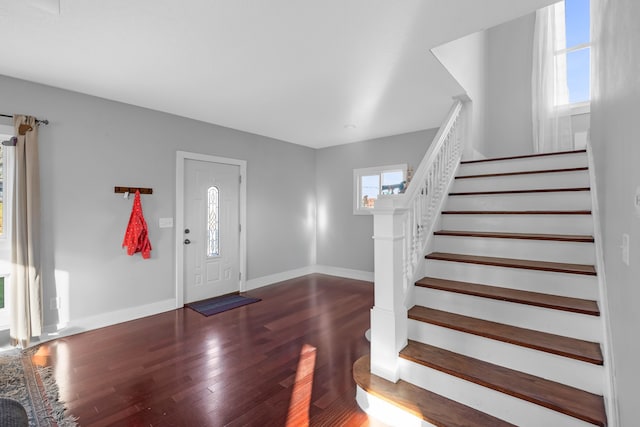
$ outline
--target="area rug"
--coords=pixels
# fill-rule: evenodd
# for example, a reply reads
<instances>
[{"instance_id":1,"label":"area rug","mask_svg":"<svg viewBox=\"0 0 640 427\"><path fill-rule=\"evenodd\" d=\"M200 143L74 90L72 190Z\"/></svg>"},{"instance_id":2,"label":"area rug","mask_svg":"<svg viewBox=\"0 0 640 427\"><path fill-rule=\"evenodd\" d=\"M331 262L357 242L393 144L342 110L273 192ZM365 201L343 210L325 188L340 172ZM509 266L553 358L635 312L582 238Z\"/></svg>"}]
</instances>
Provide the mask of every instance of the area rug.
<instances>
[{"instance_id":1,"label":"area rug","mask_svg":"<svg viewBox=\"0 0 640 427\"><path fill-rule=\"evenodd\" d=\"M16 349L0 353L0 397L9 398L20 402L27 412L30 426L43 427L70 427L77 426L74 417L65 413L64 404L58 400L58 389L51 367L40 367L33 364L32 357L36 350L30 349L21 351Z\"/></svg>"},{"instance_id":2,"label":"area rug","mask_svg":"<svg viewBox=\"0 0 640 427\"><path fill-rule=\"evenodd\" d=\"M209 299L187 304L186 306L207 317L216 314L260 301L262 300L258 298L247 297L237 294L233 294Z\"/></svg>"}]
</instances>

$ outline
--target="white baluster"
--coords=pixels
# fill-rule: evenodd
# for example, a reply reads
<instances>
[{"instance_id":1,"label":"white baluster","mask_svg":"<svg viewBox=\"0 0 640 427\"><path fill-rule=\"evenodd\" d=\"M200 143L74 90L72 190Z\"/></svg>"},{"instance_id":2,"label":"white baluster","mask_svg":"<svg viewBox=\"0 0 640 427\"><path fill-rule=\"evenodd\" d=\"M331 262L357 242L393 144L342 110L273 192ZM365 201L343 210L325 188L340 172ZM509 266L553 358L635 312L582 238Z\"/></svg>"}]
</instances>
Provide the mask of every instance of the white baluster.
<instances>
[{"instance_id":1,"label":"white baluster","mask_svg":"<svg viewBox=\"0 0 640 427\"><path fill-rule=\"evenodd\" d=\"M463 104L458 102L452 108L445 122L425 155L405 193L399 196L379 198L374 209L375 287L375 304L371 312L371 372L391 381L398 381L398 352L407 344L407 309L405 299L409 288L416 277L426 245L432 237L431 233L434 222L438 214L437 209L445 196L445 192L459 160L463 147L460 113Z\"/></svg>"}]
</instances>

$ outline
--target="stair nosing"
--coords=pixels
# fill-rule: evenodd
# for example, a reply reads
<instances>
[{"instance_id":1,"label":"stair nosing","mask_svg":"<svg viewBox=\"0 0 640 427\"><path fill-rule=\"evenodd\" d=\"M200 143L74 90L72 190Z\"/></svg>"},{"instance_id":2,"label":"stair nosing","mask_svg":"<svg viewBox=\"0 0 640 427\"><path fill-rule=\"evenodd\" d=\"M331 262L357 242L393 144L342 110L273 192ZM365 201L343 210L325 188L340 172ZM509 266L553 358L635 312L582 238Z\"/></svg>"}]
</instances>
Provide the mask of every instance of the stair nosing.
<instances>
[{"instance_id":1,"label":"stair nosing","mask_svg":"<svg viewBox=\"0 0 640 427\"><path fill-rule=\"evenodd\" d=\"M601 419L603 414L606 418L603 397L580 389L515 370L437 347L412 340L408 340L408 344L400 353L400 357L413 362L479 385L532 403L589 423L602 426L606 425L606 419ZM587 398L592 401L597 400L600 405L599 414L592 413L588 415L580 408L568 407L575 400L569 400L560 396L556 395L551 399L547 389L545 394L541 389L541 385L552 386L581 395L583 401ZM443 357L437 360L432 357L421 357L416 353L428 351L433 355L435 351L443 356L449 356L445 359L450 362L454 360L468 361L464 366L478 365L485 368L477 372L489 372L489 375L479 375L475 372L465 371L458 366L451 364L442 363ZM533 386L537 389L538 393L529 393L520 386L508 385L496 379L505 376L507 373L510 379L516 377L520 380L527 382L529 389ZM543 394L548 398L541 398ZM492 377L492 381L487 377Z\"/></svg>"},{"instance_id":2,"label":"stair nosing","mask_svg":"<svg viewBox=\"0 0 640 427\"><path fill-rule=\"evenodd\" d=\"M428 390L406 381L400 380L395 384L372 373L370 367L370 355L364 355L353 364L353 377L356 384L366 392L400 408L405 411L423 420L438 426L445 426L459 427L466 426L469 420L480 421L485 425L509 427L514 425L461 403ZM394 399L388 390L380 390L380 385L390 388L402 389L416 395L411 406L403 401ZM463 424L451 424L451 420L445 419L453 417L454 413L464 419ZM438 407L438 403L446 407L442 414L436 414L434 409ZM418 405L422 405L421 410L417 410ZM402 400L406 400L406 396L402 396Z\"/></svg>"},{"instance_id":3,"label":"stair nosing","mask_svg":"<svg viewBox=\"0 0 640 427\"><path fill-rule=\"evenodd\" d=\"M593 276L597 275L595 269L592 265L563 263L558 263L543 261L536 261L532 260L477 256L473 255L433 252L425 256L426 259L440 260L442 261L467 263L500 267L552 272ZM584 268L589 266L589 270Z\"/></svg>"},{"instance_id":4,"label":"stair nosing","mask_svg":"<svg viewBox=\"0 0 640 427\"><path fill-rule=\"evenodd\" d=\"M509 176L528 175L550 173L578 172L588 171L588 167L584 167L564 168L544 170L533 170L525 171L507 172L484 174L468 175L460 176L456 176L455 179L472 179L481 178L502 177Z\"/></svg>"},{"instance_id":5,"label":"stair nosing","mask_svg":"<svg viewBox=\"0 0 640 427\"><path fill-rule=\"evenodd\" d=\"M461 161L460 164L473 164L490 162L530 158L542 157L559 155L576 154L586 153L586 149L579 150L574 150L557 152L541 153L526 155L513 156L484 159L475 160Z\"/></svg>"},{"instance_id":6,"label":"stair nosing","mask_svg":"<svg viewBox=\"0 0 640 427\"><path fill-rule=\"evenodd\" d=\"M534 330L482 319L416 305L409 310L408 315L410 319L490 339L563 357L599 366L603 365L602 353L598 343ZM545 340L553 340L562 342L566 345L566 349L554 348L524 339L525 335L534 335L538 341ZM574 348L577 343L588 345L596 354L591 356L575 351L571 354L567 349ZM441 320L433 319L433 315L448 318L448 322ZM463 326L458 323L464 321L470 322L473 326ZM504 333L500 334L495 330L509 331L512 336L508 336ZM489 329L492 332L480 331L481 327ZM431 314L432 318L425 318L425 314Z\"/></svg>"},{"instance_id":7,"label":"stair nosing","mask_svg":"<svg viewBox=\"0 0 640 427\"><path fill-rule=\"evenodd\" d=\"M415 286L447 292L455 293L500 301L504 301L514 303L592 316L600 316L600 312L596 301L541 293L488 285L444 279L428 277L424 277L415 283ZM545 302L544 299L550 299L554 302ZM596 306L593 308L587 308L586 305ZM577 306L582 304L582 308ZM452 286L445 286L448 284Z\"/></svg>"},{"instance_id":8,"label":"stair nosing","mask_svg":"<svg viewBox=\"0 0 640 427\"><path fill-rule=\"evenodd\" d=\"M450 192L448 196L468 196L491 195L519 194L551 193L554 192L586 192L591 191L590 187L577 187L573 188L557 188L536 189L514 190L483 191L465 192Z\"/></svg>"},{"instance_id":9,"label":"stair nosing","mask_svg":"<svg viewBox=\"0 0 640 427\"><path fill-rule=\"evenodd\" d=\"M434 231L434 235L440 236L461 237L471 237L486 238L507 239L526 240L549 241L579 243L594 243L594 237L586 235L570 235L548 234L524 233L489 232L483 231L444 230L443 230Z\"/></svg>"}]
</instances>

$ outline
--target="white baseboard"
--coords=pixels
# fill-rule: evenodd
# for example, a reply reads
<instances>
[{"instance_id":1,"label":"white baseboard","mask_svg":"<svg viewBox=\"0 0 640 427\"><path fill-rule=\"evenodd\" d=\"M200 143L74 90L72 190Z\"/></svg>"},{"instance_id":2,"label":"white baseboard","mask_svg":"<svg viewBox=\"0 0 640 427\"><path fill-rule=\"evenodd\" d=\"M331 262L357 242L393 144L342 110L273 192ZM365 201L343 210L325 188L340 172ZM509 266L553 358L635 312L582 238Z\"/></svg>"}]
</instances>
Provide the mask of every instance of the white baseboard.
<instances>
[{"instance_id":1,"label":"white baseboard","mask_svg":"<svg viewBox=\"0 0 640 427\"><path fill-rule=\"evenodd\" d=\"M247 280L245 284L245 288L241 291L248 291L266 286L283 281L314 273L314 266L307 266L302 268L282 272L260 277L258 278Z\"/></svg>"},{"instance_id":2,"label":"white baseboard","mask_svg":"<svg viewBox=\"0 0 640 427\"><path fill-rule=\"evenodd\" d=\"M33 345L54 339L100 328L117 324L165 312L175 310L175 299L172 298L144 305L113 311L70 321L70 322L63 324L45 326L43 333L37 341L32 343Z\"/></svg>"},{"instance_id":3,"label":"white baseboard","mask_svg":"<svg viewBox=\"0 0 640 427\"><path fill-rule=\"evenodd\" d=\"M310 274L317 273L357 280L372 282L374 281L374 273L365 271L322 265L313 265L301 268L265 276L253 279L247 280L244 291L248 291L283 281L292 279Z\"/></svg>"},{"instance_id":4,"label":"white baseboard","mask_svg":"<svg viewBox=\"0 0 640 427\"><path fill-rule=\"evenodd\" d=\"M476 160L484 160L488 158L480 152L474 147L466 147L463 151L462 159L463 161Z\"/></svg>"},{"instance_id":5,"label":"white baseboard","mask_svg":"<svg viewBox=\"0 0 640 427\"><path fill-rule=\"evenodd\" d=\"M321 265L314 265L314 272L324 274L335 276L342 277L355 280L360 280L364 281L373 282L374 280L374 272L371 272L337 267Z\"/></svg>"}]
</instances>

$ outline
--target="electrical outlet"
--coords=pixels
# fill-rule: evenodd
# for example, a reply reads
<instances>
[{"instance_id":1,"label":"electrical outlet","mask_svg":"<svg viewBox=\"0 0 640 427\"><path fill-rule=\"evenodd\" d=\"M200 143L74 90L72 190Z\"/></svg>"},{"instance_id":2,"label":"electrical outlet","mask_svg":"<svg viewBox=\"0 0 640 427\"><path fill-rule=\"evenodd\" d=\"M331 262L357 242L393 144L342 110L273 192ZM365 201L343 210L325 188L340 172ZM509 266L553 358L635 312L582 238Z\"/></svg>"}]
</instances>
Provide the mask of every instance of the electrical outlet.
<instances>
[{"instance_id":1,"label":"electrical outlet","mask_svg":"<svg viewBox=\"0 0 640 427\"><path fill-rule=\"evenodd\" d=\"M58 297L52 297L50 301L50 309L53 310L58 310L60 307L60 298Z\"/></svg>"},{"instance_id":2,"label":"electrical outlet","mask_svg":"<svg viewBox=\"0 0 640 427\"><path fill-rule=\"evenodd\" d=\"M622 237L622 247L621 245L622 253L622 260L625 265L629 266L630 262L629 260L630 236L627 234L623 234Z\"/></svg>"}]
</instances>

